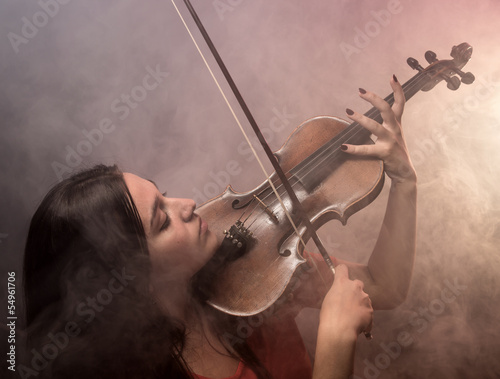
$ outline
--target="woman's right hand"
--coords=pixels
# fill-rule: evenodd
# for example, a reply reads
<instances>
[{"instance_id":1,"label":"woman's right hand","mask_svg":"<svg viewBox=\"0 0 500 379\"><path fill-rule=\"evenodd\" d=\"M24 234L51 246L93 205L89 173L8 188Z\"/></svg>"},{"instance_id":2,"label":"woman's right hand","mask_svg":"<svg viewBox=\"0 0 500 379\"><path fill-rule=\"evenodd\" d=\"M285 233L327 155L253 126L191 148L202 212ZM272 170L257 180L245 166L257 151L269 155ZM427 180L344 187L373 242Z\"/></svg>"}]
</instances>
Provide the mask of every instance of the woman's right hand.
<instances>
[{"instance_id":1,"label":"woman's right hand","mask_svg":"<svg viewBox=\"0 0 500 379\"><path fill-rule=\"evenodd\" d=\"M369 296L363 291L364 285L360 280L351 280L348 276L348 269L346 265L341 264L336 267L336 273L334 283L326 295L323 301L320 314L320 324L324 329L326 328L347 333L355 333L356 336L362 332L369 333L371 331L373 316L373 310Z\"/></svg>"},{"instance_id":2,"label":"woman's right hand","mask_svg":"<svg viewBox=\"0 0 500 379\"><path fill-rule=\"evenodd\" d=\"M363 290L363 282L349 279L347 266L341 264L336 267L336 273L334 283L324 298L320 313L320 319L313 376L314 379L327 379L348 378L353 372L355 346L358 335L362 332L371 333L373 318L373 310L369 296Z\"/></svg>"}]
</instances>

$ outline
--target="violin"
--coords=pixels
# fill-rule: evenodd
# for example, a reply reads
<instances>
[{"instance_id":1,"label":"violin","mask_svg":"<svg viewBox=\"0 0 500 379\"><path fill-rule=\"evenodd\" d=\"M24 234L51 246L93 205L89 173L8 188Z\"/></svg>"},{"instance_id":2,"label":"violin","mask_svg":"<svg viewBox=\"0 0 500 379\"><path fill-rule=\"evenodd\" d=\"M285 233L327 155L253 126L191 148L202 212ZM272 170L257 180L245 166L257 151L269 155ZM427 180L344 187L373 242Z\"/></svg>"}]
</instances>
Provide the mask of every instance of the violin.
<instances>
[{"instance_id":1,"label":"violin","mask_svg":"<svg viewBox=\"0 0 500 379\"><path fill-rule=\"evenodd\" d=\"M217 231L221 247L215 255L222 256L224 263L212 280L208 301L212 306L226 313L241 316L250 316L266 310L284 293L298 267L306 263L303 253L304 247L300 240L308 241L310 233L298 216L280 178L274 173L269 177L297 227L297 233L267 180L247 193L238 193L229 185L223 193L201 205L197 211L201 217L209 221L212 230ZM306 121L295 129L281 148L274 154L315 230L334 218L345 225L349 217L369 204L379 195L384 183L384 163L378 159L352 156L342 153L340 146L345 143L352 144L369 144L371 133L356 122L350 123L337 117L319 116ZM457 90L461 83L472 84L475 75L461 71L472 55L472 47L466 42L452 48L450 60L437 60L435 52L429 51L424 55L430 66L423 68L415 58L409 58L406 63L419 72L402 85L407 101L419 91L430 91L438 82L446 81L449 89ZM372 108L364 115L382 123L382 118L377 108ZM394 102L393 93L384 98L391 106Z\"/></svg>"},{"instance_id":2,"label":"violin","mask_svg":"<svg viewBox=\"0 0 500 379\"><path fill-rule=\"evenodd\" d=\"M316 233L318 228L334 218L345 224L350 216L372 202L381 191L384 181L384 171L383 162L377 159L344 154L340 148L342 144L366 144L373 143L370 132L355 121L351 124L337 117L321 116L310 119L298 126L279 150L273 154L210 38L189 0L184 2L275 170L272 174L268 175L198 45L176 5L172 0L173 4L227 104L267 178L266 182L246 193L236 193L229 184L223 193L201 205L197 211L203 218L209 221L212 229L224 232L218 234L219 249L198 276L196 285L208 303L223 312L238 316L250 316L264 311L283 295L297 269L308 261L302 257L307 240L312 239L334 276L335 269L327 252ZM430 66L424 69L414 57L407 60L408 65L419 72L402 86L407 101L420 90L428 91L441 81L446 81L450 89L457 90L461 83L471 84L475 79L473 74L460 71L472 56L472 47L466 42L452 48L450 60L438 60L435 53L429 51L424 55ZM380 123L384 120L377 108L372 108L364 115ZM394 93L384 99L392 106L394 102Z\"/></svg>"}]
</instances>

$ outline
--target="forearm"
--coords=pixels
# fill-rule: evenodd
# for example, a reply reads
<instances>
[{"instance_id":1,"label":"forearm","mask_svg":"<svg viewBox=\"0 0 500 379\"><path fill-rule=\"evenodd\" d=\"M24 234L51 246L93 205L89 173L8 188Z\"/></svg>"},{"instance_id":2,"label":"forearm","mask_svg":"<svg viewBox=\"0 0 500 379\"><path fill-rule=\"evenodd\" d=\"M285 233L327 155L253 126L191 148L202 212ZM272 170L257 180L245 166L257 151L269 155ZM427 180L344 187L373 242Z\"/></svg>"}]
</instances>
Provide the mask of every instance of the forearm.
<instances>
[{"instance_id":1,"label":"forearm","mask_svg":"<svg viewBox=\"0 0 500 379\"><path fill-rule=\"evenodd\" d=\"M416 180L412 179L404 182L392 182L385 217L377 241L367 266L356 265L349 268L353 276L365 281L365 291L370 295L374 309L390 309L402 303L406 297L409 287L414 263L416 232L416 207L417 191Z\"/></svg>"},{"instance_id":2,"label":"forearm","mask_svg":"<svg viewBox=\"0 0 500 379\"><path fill-rule=\"evenodd\" d=\"M357 337L356 333L347 333L320 324L318 332L318 336L316 348L315 361L313 372L313 379L347 379L353 374L354 356Z\"/></svg>"},{"instance_id":3,"label":"forearm","mask_svg":"<svg viewBox=\"0 0 500 379\"><path fill-rule=\"evenodd\" d=\"M414 261L415 253L416 225L416 206L417 192L416 181L412 179L405 182L392 183L390 192L386 212L378 238L369 260L368 265L364 265L338 259L334 263L342 263L348 266L351 278L363 281L365 285L365 291L370 295L374 309L390 309L400 304L405 298L409 288ZM304 306L314 306L313 299L316 304L318 298L311 295L317 293L322 298L331 282L331 276L329 270L323 262L319 261L318 265L322 274L313 272L302 284L300 291L304 296ZM320 279L323 276L328 285L326 287Z\"/></svg>"}]
</instances>

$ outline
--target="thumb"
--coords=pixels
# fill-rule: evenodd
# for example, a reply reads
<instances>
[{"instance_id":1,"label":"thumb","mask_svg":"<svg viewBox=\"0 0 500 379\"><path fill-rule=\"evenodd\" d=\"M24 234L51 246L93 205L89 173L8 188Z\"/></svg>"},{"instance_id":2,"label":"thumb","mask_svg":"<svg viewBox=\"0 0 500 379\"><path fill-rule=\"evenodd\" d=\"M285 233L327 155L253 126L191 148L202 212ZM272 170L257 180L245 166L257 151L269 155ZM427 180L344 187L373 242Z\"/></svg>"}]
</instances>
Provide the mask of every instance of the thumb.
<instances>
[{"instance_id":1,"label":"thumb","mask_svg":"<svg viewBox=\"0 0 500 379\"><path fill-rule=\"evenodd\" d=\"M335 267L335 278L348 278L348 269L346 265L344 264L340 264Z\"/></svg>"}]
</instances>

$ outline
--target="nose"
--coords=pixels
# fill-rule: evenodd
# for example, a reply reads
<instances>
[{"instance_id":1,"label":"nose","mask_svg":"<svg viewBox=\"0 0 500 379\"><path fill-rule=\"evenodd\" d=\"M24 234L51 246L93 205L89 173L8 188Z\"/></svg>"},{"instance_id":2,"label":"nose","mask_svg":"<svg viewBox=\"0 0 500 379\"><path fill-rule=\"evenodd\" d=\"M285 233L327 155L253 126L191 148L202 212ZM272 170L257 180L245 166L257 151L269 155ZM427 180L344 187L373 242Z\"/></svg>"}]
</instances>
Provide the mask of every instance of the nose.
<instances>
[{"instance_id":1,"label":"nose","mask_svg":"<svg viewBox=\"0 0 500 379\"><path fill-rule=\"evenodd\" d=\"M194 200L190 199L179 199L180 206L181 212L181 218L186 222L190 221L193 216L194 211L196 207L196 203Z\"/></svg>"},{"instance_id":2,"label":"nose","mask_svg":"<svg viewBox=\"0 0 500 379\"><path fill-rule=\"evenodd\" d=\"M194 211L196 207L196 203L193 199L171 198L167 198L163 197L166 207L168 213L177 218L178 218L184 222L188 222L192 219Z\"/></svg>"}]
</instances>

